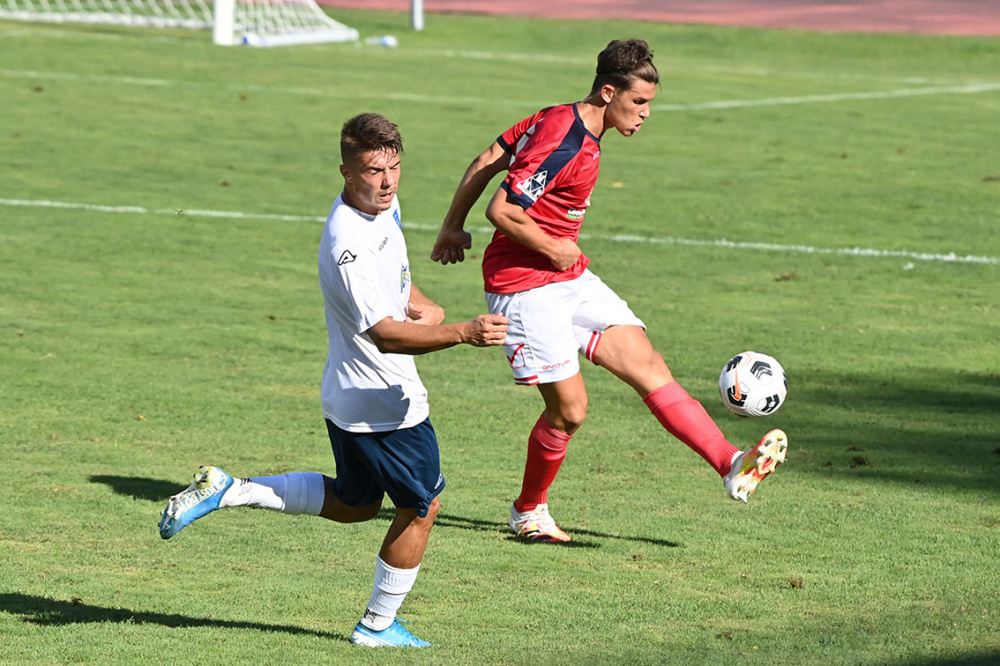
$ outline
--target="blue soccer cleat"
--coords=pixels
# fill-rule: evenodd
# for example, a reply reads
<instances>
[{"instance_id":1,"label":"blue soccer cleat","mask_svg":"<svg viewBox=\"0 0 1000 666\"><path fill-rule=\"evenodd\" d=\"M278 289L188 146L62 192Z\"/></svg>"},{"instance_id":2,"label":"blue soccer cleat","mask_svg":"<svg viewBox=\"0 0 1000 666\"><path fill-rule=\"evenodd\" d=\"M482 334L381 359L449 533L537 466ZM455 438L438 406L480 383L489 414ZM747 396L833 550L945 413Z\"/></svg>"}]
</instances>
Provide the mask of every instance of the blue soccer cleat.
<instances>
[{"instance_id":1,"label":"blue soccer cleat","mask_svg":"<svg viewBox=\"0 0 1000 666\"><path fill-rule=\"evenodd\" d=\"M188 488L170 498L159 525L160 535L163 539L170 539L192 522L218 509L222 496L234 483L233 478L220 468L202 466L194 476L194 480Z\"/></svg>"},{"instance_id":2,"label":"blue soccer cleat","mask_svg":"<svg viewBox=\"0 0 1000 666\"><path fill-rule=\"evenodd\" d=\"M431 643L422 640L416 637L403 625L410 623L397 617L390 626L381 631L373 631L359 622L354 629L349 641L354 644L375 647L430 647Z\"/></svg>"}]
</instances>

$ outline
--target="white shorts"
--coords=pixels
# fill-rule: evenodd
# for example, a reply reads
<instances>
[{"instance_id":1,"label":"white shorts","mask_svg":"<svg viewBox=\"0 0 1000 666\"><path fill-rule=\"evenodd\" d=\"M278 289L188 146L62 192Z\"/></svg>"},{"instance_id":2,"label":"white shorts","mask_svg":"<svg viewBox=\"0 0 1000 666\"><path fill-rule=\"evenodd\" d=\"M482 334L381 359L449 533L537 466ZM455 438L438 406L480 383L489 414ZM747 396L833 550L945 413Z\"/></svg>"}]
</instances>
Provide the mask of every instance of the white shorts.
<instances>
[{"instance_id":1,"label":"white shorts","mask_svg":"<svg viewBox=\"0 0 1000 666\"><path fill-rule=\"evenodd\" d=\"M574 376L580 369L578 353L592 361L604 330L614 325L633 325L645 328L644 323L633 314L626 302L588 269L580 277L570 281L552 283L522 292L499 294L486 292L485 296L490 313L505 315L509 320L504 350L517 384L530 385L554 383Z\"/></svg>"}]
</instances>

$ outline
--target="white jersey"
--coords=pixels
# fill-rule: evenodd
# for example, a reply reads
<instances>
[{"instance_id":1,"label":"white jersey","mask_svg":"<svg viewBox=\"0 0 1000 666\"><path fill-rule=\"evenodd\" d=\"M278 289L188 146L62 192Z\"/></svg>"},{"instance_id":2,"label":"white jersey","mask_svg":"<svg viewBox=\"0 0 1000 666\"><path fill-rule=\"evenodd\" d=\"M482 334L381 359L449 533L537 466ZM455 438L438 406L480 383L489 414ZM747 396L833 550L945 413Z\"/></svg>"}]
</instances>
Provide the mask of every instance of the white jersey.
<instances>
[{"instance_id":1,"label":"white jersey","mask_svg":"<svg viewBox=\"0 0 1000 666\"><path fill-rule=\"evenodd\" d=\"M351 432L384 432L418 425L428 417L427 392L418 375L413 355L380 353L366 332L378 322L388 317L398 321L405 321L411 288L411 281L405 241L401 231L399 201L394 197L390 209L376 216L366 215L344 203L341 194L333 204L322 234L318 262L329 340L329 354L323 377L321 396L324 415L341 429Z\"/></svg>"}]
</instances>

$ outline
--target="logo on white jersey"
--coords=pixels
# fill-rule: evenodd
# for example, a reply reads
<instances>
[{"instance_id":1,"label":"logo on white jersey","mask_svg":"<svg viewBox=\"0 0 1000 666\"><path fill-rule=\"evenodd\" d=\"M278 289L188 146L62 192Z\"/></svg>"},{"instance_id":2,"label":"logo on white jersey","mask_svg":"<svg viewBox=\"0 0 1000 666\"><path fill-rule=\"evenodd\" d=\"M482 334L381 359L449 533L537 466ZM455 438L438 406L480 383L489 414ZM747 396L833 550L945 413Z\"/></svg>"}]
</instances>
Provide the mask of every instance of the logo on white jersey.
<instances>
[{"instance_id":1,"label":"logo on white jersey","mask_svg":"<svg viewBox=\"0 0 1000 666\"><path fill-rule=\"evenodd\" d=\"M411 276L409 267L410 266L406 265L401 267L400 284L400 293L403 293L411 280Z\"/></svg>"},{"instance_id":2,"label":"logo on white jersey","mask_svg":"<svg viewBox=\"0 0 1000 666\"><path fill-rule=\"evenodd\" d=\"M348 250L345 250L342 254L338 260L337 265L340 266L350 263L356 260L356 256Z\"/></svg>"},{"instance_id":3,"label":"logo on white jersey","mask_svg":"<svg viewBox=\"0 0 1000 666\"><path fill-rule=\"evenodd\" d=\"M540 171L517 184L517 188L521 190L533 203L543 194L547 180L547 171Z\"/></svg>"}]
</instances>

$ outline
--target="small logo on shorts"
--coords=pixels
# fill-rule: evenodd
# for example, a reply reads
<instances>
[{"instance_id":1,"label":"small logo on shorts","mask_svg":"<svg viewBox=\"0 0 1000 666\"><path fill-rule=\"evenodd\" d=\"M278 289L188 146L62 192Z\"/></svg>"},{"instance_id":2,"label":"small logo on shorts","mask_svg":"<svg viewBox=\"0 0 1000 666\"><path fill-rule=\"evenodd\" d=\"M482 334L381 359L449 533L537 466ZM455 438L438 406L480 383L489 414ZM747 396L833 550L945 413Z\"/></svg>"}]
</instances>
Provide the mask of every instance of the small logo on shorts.
<instances>
[{"instance_id":1,"label":"small logo on shorts","mask_svg":"<svg viewBox=\"0 0 1000 666\"><path fill-rule=\"evenodd\" d=\"M437 481L433 489L434 490L438 489L442 484L444 481L443 475L439 474L438 480Z\"/></svg>"},{"instance_id":2,"label":"small logo on shorts","mask_svg":"<svg viewBox=\"0 0 1000 666\"><path fill-rule=\"evenodd\" d=\"M542 366L541 371L547 371L554 370L565 366L569 364L570 360L568 359L561 362L555 364Z\"/></svg>"},{"instance_id":3,"label":"small logo on shorts","mask_svg":"<svg viewBox=\"0 0 1000 666\"><path fill-rule=\"evenodd\" d=\"M525 366L525 361L523 351L525 344L522 343L513 348L513 352L506 355L511 368L521 368ZM511 346L507 346L508 351Z\"/></svg>"}]
</instances>

